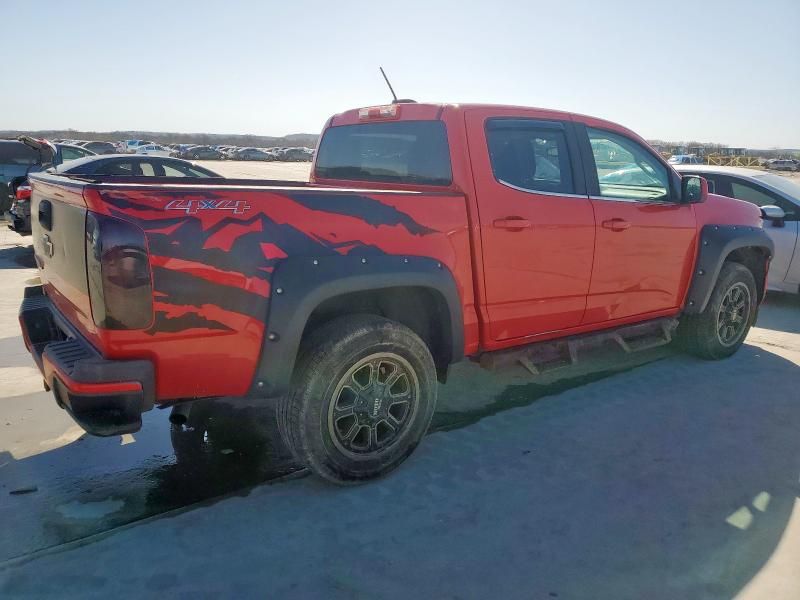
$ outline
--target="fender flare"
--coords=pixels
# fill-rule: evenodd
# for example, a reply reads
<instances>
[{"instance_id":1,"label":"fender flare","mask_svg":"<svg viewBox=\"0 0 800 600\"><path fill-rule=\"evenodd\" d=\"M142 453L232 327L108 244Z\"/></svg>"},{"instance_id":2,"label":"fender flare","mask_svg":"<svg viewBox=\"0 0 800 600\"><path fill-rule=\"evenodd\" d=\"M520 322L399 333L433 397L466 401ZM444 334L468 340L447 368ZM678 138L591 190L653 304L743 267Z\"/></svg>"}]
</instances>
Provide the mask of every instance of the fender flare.
<instances>
[{"instance_id":1,"label":"fender flare","mask_svg":"<svg viewBox=\"0 0 800 600\"><path fill-rule=\"evenodd\" d=\"M774 243L762 228L751 226L713 225L706 225L702 228L698 243L699 250L695 265L694 272L684 308L684 314L699 314L705 310L725 260L732 252L738 249L748 247L761 248L765 253L765 260L770 260L774 252Z\"/></svg>"},{"instance_id":2,"label":"fender flare","mask_svg":"<svg viewBox=\"0 0 800 600\"><path fill-rule=\"evenodd\" d=\"M447 267L435 259L424 257L385 255L349 256L290 257L280 262L273 273L271 284L271 299L263 337L261 353L249 394L256 397L277 397L288 391L303 332L313 311L325 301L345 294L396 287L421 287L437 292L443 297L448 307L450 343L449 364L462 360L464 353L464 330L461 300L455 278Z\"/></svg>"}]
</instances>

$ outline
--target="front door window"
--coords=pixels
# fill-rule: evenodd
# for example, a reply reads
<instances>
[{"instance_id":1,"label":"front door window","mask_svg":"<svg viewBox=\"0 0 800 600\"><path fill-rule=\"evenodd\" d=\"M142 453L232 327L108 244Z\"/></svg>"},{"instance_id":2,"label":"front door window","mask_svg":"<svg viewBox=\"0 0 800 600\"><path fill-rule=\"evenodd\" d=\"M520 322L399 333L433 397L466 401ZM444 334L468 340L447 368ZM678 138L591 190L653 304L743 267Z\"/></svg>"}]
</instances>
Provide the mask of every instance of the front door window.
<instances>
[{"instance_id":1,"label":"front door window","mask_svg":"<svg viewBox=\"0 0 800 600\"><path fill-rule=\"evenodd\" d=\"M670 200L669 178L667 168L642 146L630 139L614 133L587 127L590 144L595 161L600 196L604 198L646 202Z\"/></svg>"}]
</instances>

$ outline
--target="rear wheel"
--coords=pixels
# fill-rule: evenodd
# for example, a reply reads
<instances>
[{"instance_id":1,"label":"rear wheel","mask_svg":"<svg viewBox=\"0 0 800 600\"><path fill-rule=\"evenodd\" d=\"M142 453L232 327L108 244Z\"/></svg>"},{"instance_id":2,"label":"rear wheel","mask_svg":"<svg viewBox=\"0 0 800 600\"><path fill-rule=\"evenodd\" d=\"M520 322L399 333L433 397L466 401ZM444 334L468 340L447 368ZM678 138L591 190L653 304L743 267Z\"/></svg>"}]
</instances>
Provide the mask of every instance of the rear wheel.
<instances>
[{"instance_id":1,"label":"rear wheel","mask_svg":"<svg viewBox=\"0 0 800 600\"><path fill-rule=\"evenodd\" d=\"M279 404L279 424L283 437L298 459L323 478L336 483L355 483L384 475L396 467L412 453L426 432L435 408L437 389L435 366L428 347L414 332L399 323L371 315L353 315L339 318L322 327L304 343L291 391Z\"/></svg>"},{"instance_id":2,"label":"rear wheel","mask_svg":"<svg viewBox=\"0 0 800 600\"><path fill-rule=\"evenodd\" d=\"M757 292L754 278L749 269L739 263L725 262L721 270L717 282L705 310L700 315L691 315L683 317L678 332L680 340L688 351L703 358L710 359L718 359L727 357L735 353L742 344L757 315Z\"/></svg>"}]
</instances>

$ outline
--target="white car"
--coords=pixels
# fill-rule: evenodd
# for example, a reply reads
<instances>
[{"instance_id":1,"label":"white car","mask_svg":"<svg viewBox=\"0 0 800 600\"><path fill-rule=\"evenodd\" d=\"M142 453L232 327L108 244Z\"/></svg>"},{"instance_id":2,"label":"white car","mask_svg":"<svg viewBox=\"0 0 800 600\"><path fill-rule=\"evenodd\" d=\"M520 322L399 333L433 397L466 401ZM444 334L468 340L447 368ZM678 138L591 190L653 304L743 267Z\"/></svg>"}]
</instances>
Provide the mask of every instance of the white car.
<instances>
[{"instance_id":1,"label":"white car","mask_svg":"<svg viewBox=\"0 0 800 600\"><path fill-rule=\"evenodd\" d=\"M174 150L158 145L152 144L140 146L136 149L135 153L141 155L156 156L160 156L169 157Z\"/></svg>"},{"instance_id":2,"label":"white car","mask_svg":"<svg viewBox=\"0 0 800 600\"><path fill-rule=\"evenodd\" d=\"M673 165L703 164L703 160L694 154L690 154L686 155L674 155L669 158L668 162Z\"/></svg>"},{"instance_id":3,"label":"white car","mask_svg":"<svg viewBox=\"0 0 800 600\"><path fill-rule=\"evenodd\" d=\"M679 165L675 167L679 172L700 175L708 181L709 192L746 201L761 207L764 218L764 228L775 244L775 254L771 262L768 277L768 289L800 294L800 185L790 178L754 169L731 167L720 167L705 165Z\"/></svg>"}]
</instances>

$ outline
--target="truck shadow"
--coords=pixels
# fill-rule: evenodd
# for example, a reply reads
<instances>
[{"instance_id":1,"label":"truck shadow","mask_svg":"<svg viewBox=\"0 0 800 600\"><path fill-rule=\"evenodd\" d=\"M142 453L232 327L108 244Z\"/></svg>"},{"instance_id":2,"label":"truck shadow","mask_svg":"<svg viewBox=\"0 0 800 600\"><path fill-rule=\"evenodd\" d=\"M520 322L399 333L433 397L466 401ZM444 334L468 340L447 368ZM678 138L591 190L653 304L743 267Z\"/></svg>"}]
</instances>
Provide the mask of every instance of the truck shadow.
<instances>
[{"instance_id":1,"label":"truck shadow","mask_svg":"<svg viewBox=\"0 0 800 600\"><path fill-rule=\"evenodd\" d=\"M316 537L333 526L327 519L339 504L350 508L356 495L369 523L372 505L384 511L413 506L397 513L404 524L392 533L397 544L420 545L415 553L394 555L398 572L411 567L425 551L427 522L443 536L458 534L459 543L448 547L450 565L467 564L485 548L505 548L506 558L487 555L485 569L460 573L457 588L482 590L487 581L504 581L517 590L555 591L562 597L733 597L761 570L782 537L800 491L800 403L796 394L800 366L758 347L745 345L733 359L710 363L677 356L607 378L603 372L550 385L516 384L490 389L480 405L459 414L451 400L437 416L435 431L412 459L391 476L353 491L325 487L315 481L286 483L286 476L304 474L279 439L270 405L240 408L227 402L207 403L185 429L172 432L173 455L166 445L171 433L164 411L149 414L135 444L121 445L119 439L84 438L58 449L17 461L8 455L0 459L16 469L47 476L35 493L0 500L0 511L35 511L45 535L31 538L51 546L167 511L235 494L245 496L264 481L284 480L266 512L241 514L236 531L228 531L242 555L214 562L215 549L202 543L219 535L209 514L184 534L208 550L207 562L220 572L260 545L265 526L280 540L284 528L299 526L307 533L307 550L323 564L331 543ZM106 514L80 514L79 505L97 506L110 500L125 508ZM486 527L481 516L498 511L516 525ZM278 521L284 503L291 504L293 526ZM375 561L385 561L379 546L366 540ZM26 531L17 530L15 548L24 548ZM522 569L515 556L539 557ZM452 510L425 508L426 499L439 507L452 506ZM124 465L123 471L111 471L107 463ZM125 458L138 446L139 459ZM481 385L473 385L473 395L482 396ZM465 509L472 517L458 520Z\"/></svg>"},{"instance_id":2,"label":"truck shadow","mask_svg":"<svg viewBox=\"0 0 800 600\"><path fill-rule=\"evenodd\" d=\"M800 334L800 295L776 292L769 292L765 301L760 310L756 326L761 328L789 333Z\"/></svg>"},{"instance_id":3,"label":"truck shadow","mask_svg":"<svg viewBox=\"0 0 800 600\"><path fill-rule=\"evenodd\" d=\"M36 268L36 265L32 246L28 238L19 238L19 245L13 245L0 248L0 269L12 268Z\"/></svg>"}]
</instances>

